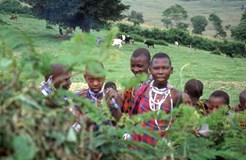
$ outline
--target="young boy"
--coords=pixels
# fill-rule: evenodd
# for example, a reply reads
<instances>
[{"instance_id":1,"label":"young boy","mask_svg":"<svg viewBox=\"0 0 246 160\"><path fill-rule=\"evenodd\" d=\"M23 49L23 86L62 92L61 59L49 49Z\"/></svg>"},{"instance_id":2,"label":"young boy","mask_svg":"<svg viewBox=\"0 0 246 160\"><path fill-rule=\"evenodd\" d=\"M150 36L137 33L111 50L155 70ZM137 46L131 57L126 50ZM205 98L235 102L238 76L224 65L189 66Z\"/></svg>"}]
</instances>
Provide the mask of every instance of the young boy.
<instances>
[{"instance_id":1,"label":"young boy","mask_svg":"<svg viewBox=\"0 0 246 160\"><path fill-rule=\"evenodd\" d=\"M241 92L239 96L239 103L235 108L235 110L236 112L243 111L246 109L246 90L245 90Z\"/></svg>"},{"instance_id":2,"label":"young boy","mask_svg":"<svg viewBox=\"0 0 246 160\"><path fill-rule=\"evenodd\" d=\"M93 103L98 107L101 105L101 101L105 98L104 95L104 90L105 72L104 67L102 63L97 61L92 61L87 64L84 75L84 78L88 86L88 89L84 89L80 91L79 96L82 97L89 99ZM116 120L117 121L120 119L121 115L121 108L115 108L110 100L112 99L112 97L115 99L116 103L120 106L122 106L122 99L120 95L114 89L110 88L108 88L107 91L107 97L108 99L106 100L109 107L112 115ZM87 127L91 125L92 123L88 118L87 121Z\"/></svg>"},{"instance_id":3,"label":"young boy","mask_svg":"<svg viewBox=\"0 0 246 160\"><path fill-rule=\"evenodd\" d=\"M203 115L205 115L205 114L207 110L207 105L205 101L206 100L200 100L200 98L203 94L203 83L199 80L195 79L191 79L187 81L184 88L184 92L188 94L192 102L193 108L194 106L196 110Z\"/></svg>"},{"instance_id":4,"label":"young boy","mask_svg":"<svg viewBox=\"0 0 246 160\"><path fill-rule=\"evenodd\" d=\"M51 67L51 69L49 73L45 75L45 81L41 83L40 87L41 91L46 98L46 105L53 108L60 108L61 106L57 104L54 100L49 97L47 97L56 91L54 90L61 88L65 90L69 90L71 83L71 71L63 65L61 64L52 64ZM72 113L77 117L79 117L81 113L79 111L75 106L71 106L73 107L64 108L67 110ZM75 122L72 127L77 131L79 131L81 127L77 120L75 120ZM68 99L67 96L64 96L63 99L65 102L69 102L66 100Z\"/></svg>"},{"instance_id":5,"label":"young boy","mask_svg":"<svg viewBox=\"0 0 246 160\"><path fill-rule=\"evenodd\" d=\"M137 48L133 53L130 60L130 67L132 72L135 76L139 76L145 74L149 79L149 73L148 73L150 58L150 53L147 49L143 48ZM129 113L131 110L134 102L134 98L135 90L132 86L131 88L127 89L124 90L122 112L127 113ZM148 80L146 79L147 82L145 83L149 83L150 79ZM143 83L142 81L141 83Z\"/></svg>"},{"instance_id":6,"label":"young boy","mask_svg":"<svg viewBox=\"0 0 246 160\"><path fill-rule=\"evenodd\" d=\"M228 110L229 109L230 99L229 100L229 96L225 91L219 90L214 91L209 97L208 106L208 114L210 114L216 111L221 107L224 106L228 106Z\"/></svg>"},{"instance_id":7,"label":"young boy","mask_svg":"<svg viewBox=\"0 0 246 160\"><path fill-rule=\"evenodd\" d=\"M142 84L136 92L135 97L135 102L132 110L131 115L147 113L148 112L153 112L157 114L163 113L168 114L173 110L173 108L178 106L183 100L182 94L171 86L168 82L168 80L173 71L173 67L172 66L171 61L168 55L164 53L157 53L152 59L150 66L150 72L153 78L152 82L147 84ZM159 134L161 137L165 136L165 132L169 129L172 119L171 114L169 120L160 119L156 119L152 118L148 121L143 122L141 126L148 128L149 130L153 130L160 131ZM133 134L132 139L136 141L143 142L147 143L154 146L156 145L156 139L148 135L144 134L141 135Z\"/></svg>"},{"instance_id":8,"label":"young boy","mask_svg":"<svg viewBox=\"0 0 246 160\"><path fill-rule=\"evenodd\" d=\"M40 88L43 95L47 96L52 93L55 89L63 88L63 89L67 90L70 88L71 82L70 80L71 76L71 72L64 66L60 64L53 64L52 63L50 72L46 75L45 76L45 81L41 83Z\"/></svg>"}]
</instances>

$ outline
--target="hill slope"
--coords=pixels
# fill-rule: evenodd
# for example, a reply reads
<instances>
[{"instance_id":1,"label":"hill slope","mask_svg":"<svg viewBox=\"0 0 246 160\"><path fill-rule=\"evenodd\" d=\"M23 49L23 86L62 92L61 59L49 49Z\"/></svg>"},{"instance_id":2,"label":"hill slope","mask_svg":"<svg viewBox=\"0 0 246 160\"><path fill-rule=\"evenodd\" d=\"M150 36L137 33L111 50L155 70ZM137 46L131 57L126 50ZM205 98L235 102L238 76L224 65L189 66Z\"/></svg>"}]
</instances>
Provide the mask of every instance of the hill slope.
<instances>
[{"instance_id":1,"label":"hill slope","mask_svg":"<svg viewBox=\"0 0 246 160\"><path fill-rule=\"evenodd\" d=\"M243 12L243 10L241 10L242 5L246 6L246 1L240 0L195 0L191 1L173 0L154 0L150 1L146 0L122 0L123 3L130 5L130 7L129 11L127 11L126 15L129 15L130 11L133 10L137 11L142 13L145 21L144 25L151 26L160 27L164 27L161 21L163 11L171 6L171 5L178 4L182 6L187 10L189 17L188 22L190 23L189 28L190 32L192 30L192 26L189 20L192 17L196 15L202 15L208 18L209 14L213 13L217 14L221 18L223 22L222 25L224 26L229 24L233 26L237 25L239 22ZM205 36L210 37L215 34L214 33L213 27L210 23L205 30L204 34ZM230 31L227 31L227 34L230 35Z\"/></svg>"}]
</instances>

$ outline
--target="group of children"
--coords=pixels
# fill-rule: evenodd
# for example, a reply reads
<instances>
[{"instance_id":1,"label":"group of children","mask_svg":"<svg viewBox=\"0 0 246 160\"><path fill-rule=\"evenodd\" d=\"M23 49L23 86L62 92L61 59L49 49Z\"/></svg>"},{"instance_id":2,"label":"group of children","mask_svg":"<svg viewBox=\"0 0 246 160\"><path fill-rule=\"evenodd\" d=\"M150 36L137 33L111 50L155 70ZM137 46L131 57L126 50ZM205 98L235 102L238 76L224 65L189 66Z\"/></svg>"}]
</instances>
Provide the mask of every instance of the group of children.
<instances>
[{"instance_id":1,"label":"group of children","mask_svg":"<svg viewBox=\"0 0 246 160\"><path fill-rule=\"evenodd\" d=\"M189 80L185 85L183 93L177 90L168 82L168 80L173 71L173 69L170 57L164 53L156 53L151 60L150 52L145 48L138 48L133 53L130 60L130 67L132 72L136 78L142 77L138 85L125 89L123 95L117 91L116 86L114 82L105 83L105 78L106 76L103 64L98 61L89 62L85 67L84 78L88 86L87 90L86 88L75 94L81 97L89 100L93 103L95 107L100 107L102 100L105 100L111 114L115 120L113 124L120 120L122 114L129 114L130 117L141 114L152 112L158 115L161 114L170 114L168 119L151 118L145 122L141 123L142 127L146 127L150 130L158 131L158 134L162 137L166 137L166 132L170 127L173 120L170 112L182 103L195 107L202 115L207 115L217 110L220 106L227 105L229 106L229 97L226 92L219 90L216 91L211 94L208 100L199 100L203 93L203 85L201 81L194 79ZM51 65L51 71L45 78L45 82L42 83L41 87L42 93L46 96L50 94L59 88L62 88L68 90L71 83L71 72L65 66L58 64ZM133 140L150 144L154 146L156 144L157 140L149 135L143 134L130 133L132 141ZM234 108L237 111L243 111L246 107L246 89L240 95L240 104ZM74 106L69 110L78 117L86 117L86 113L80 110L82 109ZM86 124L87 126L98 125L86 118ZM81 127L78 121L74 125L75 130L79 131ZM52 106L53 102L49 99L47 104ZM66 100L66 95L63 99Z\"/></svg>"}]
</instances>

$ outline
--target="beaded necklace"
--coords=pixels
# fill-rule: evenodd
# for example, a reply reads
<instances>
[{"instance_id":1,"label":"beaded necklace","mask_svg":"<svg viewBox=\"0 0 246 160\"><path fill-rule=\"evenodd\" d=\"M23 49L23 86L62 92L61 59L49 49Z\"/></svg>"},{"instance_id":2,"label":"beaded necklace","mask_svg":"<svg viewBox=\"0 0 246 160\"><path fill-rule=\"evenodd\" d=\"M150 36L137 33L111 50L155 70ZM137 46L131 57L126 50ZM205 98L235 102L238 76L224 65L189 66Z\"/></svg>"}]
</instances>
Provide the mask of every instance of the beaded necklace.
<instances>
[{"instance_id":1,"label":"beaded necklace","mask_svg":"<svg viewBox=\"0 0 246 160\"><path fill-rule=\"evenodd\" d=\"M149 106L151 111L157 112L157 116L158 115L161 109L161 106L165 101L168 96L170 97L171 109L170 113L173 109L173 100L171 95L171 91L170 89L171 87L168 83L167 87L160 89L156 87L153 86L154 81L153 80L150 84L149 97ZM172 118L172 114L168 125L164 131L167 131L169 129L171 122ZM157 126L160 131L160 128L157 119L155 119L155 123ZM161 99L160 101L157 97L158 95L162 95Z\"/></svg>"}]
</instances>

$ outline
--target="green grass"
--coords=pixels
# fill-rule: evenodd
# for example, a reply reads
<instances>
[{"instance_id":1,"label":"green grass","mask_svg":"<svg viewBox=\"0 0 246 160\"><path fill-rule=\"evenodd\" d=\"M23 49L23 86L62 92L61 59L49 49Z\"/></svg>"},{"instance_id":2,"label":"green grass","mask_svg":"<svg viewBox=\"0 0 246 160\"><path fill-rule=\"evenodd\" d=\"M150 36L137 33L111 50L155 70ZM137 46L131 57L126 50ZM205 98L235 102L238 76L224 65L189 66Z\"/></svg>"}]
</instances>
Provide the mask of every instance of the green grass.
<instances>
[{"instance_id":1,"label":"green grass","mask_svg":"<svg viewBox=\"0 0 246 160\"><path fill-rule=\"evenodd\" d=\"M240 9L242 5L246 6L246 1L238 0L231 1L219 0L203 0L191 1L187 2L179 0L155 0L151 1L143 0L123 0L124 3L130 5L130 9L126 13L126 15L129 15L131 10L134 10L142 13L145 21L144 25L151 26L160 27L165 28L161 21L162 17L162 12L171 6L171 5L178 4L185 8L188 13L189 17L187 21L189 24L189 30L191 34L192 29L192 25L190 21L190 18L197 15L202 15L208 18L211 13L215 13L221 18L222 22L222 27L229 24L233 26L237 25L242 17L243 11ZM215 33L214 29L211 23L206 27L206 31L202 34L210 39ZM230 36L230 31L226 30L228 36Z\"/></svg>"},{"instance_id":2,"label":"green grass","mask_svg":"<svg viewBox=\"0 0 246 160\"><path fill-rule=\"evenodd\" d=\"M208 98L211 92L217 89L225 90L230 96L231 100L231 105L238 103L238 96L240 92L246 88L246 76L245 71L246 61L245 59L235 58L231 59L224 56L213 55L206 51L190 49L184 46L177 47L171 44L167 46L156 45L155 48L148 48L152 55L159 52L166 52L171 58L174 69L174 71L170 78L170 83L174 85L179 90L183 90L184 84L186 81L192 78L196 78L202 81L205 87L203 98ZM0 14L1 19L10 26L17 27L26 32L29 36L33 38L37 51L43 53L45 52L52 55L52 62L57 62L60 60L67 61L69 56L75 58L68 48L73 46L67 46L68 41L59 39L58 26L53 26L54 30L46 29L45 26L45 21L32 18L27 18L20 15L18 21L13 21L9 20L9 15ZM121 88L123 90L122 84L129 81L129 79L133 76L130 70L130 56L135 49L139 47L147 47L142 43L137 42L133 45L124 45L120 50L116 47L110 47L115 56L111 57L111 59L103 62L107 70L107 80L114 80ZM72 78L73 85L77 85L74 90L78 90L85 87L82 70L84 68L80 68L82 73ZM106 32L104 31L98 32L92 31L91 35L97 36L103 39L106 39ZM99 58L103 56L98 52L102 46L98 48L95 46L92 51L95 52L94 57ZM79 50L80 54L84 54L86 55L89 50ZM79 28L75 32L80 33ZM42 77L36 81L41 81ZM80 44L83 48L83 43Z\"/></svg>"}]
</instances>

